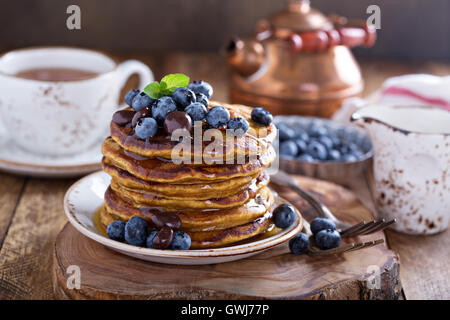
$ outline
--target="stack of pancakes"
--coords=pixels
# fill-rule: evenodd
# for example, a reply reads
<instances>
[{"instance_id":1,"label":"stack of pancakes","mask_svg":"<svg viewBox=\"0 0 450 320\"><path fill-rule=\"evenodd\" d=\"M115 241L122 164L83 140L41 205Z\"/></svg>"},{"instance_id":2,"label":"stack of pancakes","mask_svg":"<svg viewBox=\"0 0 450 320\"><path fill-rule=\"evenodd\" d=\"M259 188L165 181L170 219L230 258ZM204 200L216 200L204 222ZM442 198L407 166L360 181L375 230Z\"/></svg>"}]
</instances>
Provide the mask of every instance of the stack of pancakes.
<instances>
[{"instance_id":1,"label":"stack of pancakes","mask_svg":"<svg viewBox=\"0 0 450 320\"><path fill-rule=\"evenodd\" d=\"M104 227L114 220L128 221L132 216L139 216L145 219L158 230L165 222L189 234L192 249L215 248L230 245L264 233L274 228L271 218L271 208L274 202L274 197L268 187L269 177L264 169L270 165L276 156L272 143L276 133L275 125L261 126L251 120L251 108L238 105L220 104L230 111L231 118L243 117L250 123L250 130L243 136L225 140L221 146L223 154L234 155L234 160L219 164L215 161L204 161L206 155L215 156L207 147L212 141L203 142L200 148L192 148L189 152L190 159L198 159L199 153L203 161L177 164L173 162L172 151L179 141L173 141L162 132L144 141L136 137L130 125L120 125L111 121L111 136L104 141L102 150L104 157L102 162L103 170L113 177L105 195L105 203L100 213L100 221ZM219 104L210 101L209 108Z\"/></svg>"}]
</instances>

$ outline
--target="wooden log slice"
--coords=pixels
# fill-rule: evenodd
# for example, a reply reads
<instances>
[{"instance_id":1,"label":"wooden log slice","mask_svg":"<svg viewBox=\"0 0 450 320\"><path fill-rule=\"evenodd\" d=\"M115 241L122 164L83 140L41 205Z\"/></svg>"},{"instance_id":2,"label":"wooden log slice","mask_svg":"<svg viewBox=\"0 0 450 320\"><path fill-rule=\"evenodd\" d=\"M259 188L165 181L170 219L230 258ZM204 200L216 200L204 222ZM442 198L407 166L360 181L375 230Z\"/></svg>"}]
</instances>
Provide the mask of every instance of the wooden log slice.
<instances>
[{"instance_id":1,"label":"wooden log slice","mask_svg":"<svg viewBox=\"0 0 450 320\"><path fill-rule=\"evenodd\" d=\"M246 259L222 264L198 266L182 266L153 263L134 259L111 250L85 237L67 223L56 239L54 249L53 282L55 296L60 299L264 299L396 299L400 296L399 265L398 256L383 244L362 250L324 257L297 256L290 253L286 244ZM372 214L356 197L351 191L331 183L310 178L297 177L302 186L318 197L340 218L352 223L373 219ZM311 220L313 211L299 196L287 189L277 188L281 196L289 200L298 207L307 220ZM69 266L78 266L80 271L80 289L73 288ZM368 241L378 239L385 239L383 231L372 235L350 239L349 241Z\"/></svg>"}]
</instances>

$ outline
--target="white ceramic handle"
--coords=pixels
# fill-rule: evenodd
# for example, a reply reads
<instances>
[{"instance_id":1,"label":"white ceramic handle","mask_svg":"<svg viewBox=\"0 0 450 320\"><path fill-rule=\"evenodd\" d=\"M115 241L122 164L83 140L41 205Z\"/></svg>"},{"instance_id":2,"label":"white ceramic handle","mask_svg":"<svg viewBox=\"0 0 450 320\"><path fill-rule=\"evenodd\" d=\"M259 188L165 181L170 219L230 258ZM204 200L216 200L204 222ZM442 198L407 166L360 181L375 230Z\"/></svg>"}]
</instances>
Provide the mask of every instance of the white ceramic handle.
<instances>
[{"instance_id":1,"label":"white ceramic handle","mask_svg":"<svg viewBox=\"0 0 450 320\"><path fill-rule=\"evenodd\" d=\"M138 74L139 78L139 89L141 89L148 84L154 80L153 74L149 67L143 63L137 60L128 60L123 62L118 66L117 70L119 74L119 85L121 89L124 86L129 77L134 74Z\"/></svg>"}]
</instances>

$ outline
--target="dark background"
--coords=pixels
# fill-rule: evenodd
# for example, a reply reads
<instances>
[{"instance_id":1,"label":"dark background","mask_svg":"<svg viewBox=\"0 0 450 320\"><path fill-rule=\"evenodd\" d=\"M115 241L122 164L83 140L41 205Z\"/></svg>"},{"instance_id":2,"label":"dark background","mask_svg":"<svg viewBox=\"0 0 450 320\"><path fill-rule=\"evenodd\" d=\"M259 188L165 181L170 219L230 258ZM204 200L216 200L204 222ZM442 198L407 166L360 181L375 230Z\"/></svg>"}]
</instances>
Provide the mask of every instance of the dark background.
<instances>
[{"instance_id":1,"label":"dark background","mask_svg":"<svg viewBox=\"0 0 450 320\"><path fill-rule=\"evenodd\" d=\"M257 20L285 6L285 0L79 0L0 0L0 49L42 45L75 45L119 52L124 51L143 51L162 52L170 50L205 51L216 51L223 47L230 35L236 34L242 36L250 35ZM384 58L416 60L436 59L441 60L450 60L450 0L312 0L310 4L326 13L336 13L353 18L367 18L366 9L370 4L378 4L381 9L381 28L378 32L378 41L372 49L355 49L357 56ZM66 7L72 3L81 6L81 30L70 31L66 27Z\"/></svg>"}]
</instances>

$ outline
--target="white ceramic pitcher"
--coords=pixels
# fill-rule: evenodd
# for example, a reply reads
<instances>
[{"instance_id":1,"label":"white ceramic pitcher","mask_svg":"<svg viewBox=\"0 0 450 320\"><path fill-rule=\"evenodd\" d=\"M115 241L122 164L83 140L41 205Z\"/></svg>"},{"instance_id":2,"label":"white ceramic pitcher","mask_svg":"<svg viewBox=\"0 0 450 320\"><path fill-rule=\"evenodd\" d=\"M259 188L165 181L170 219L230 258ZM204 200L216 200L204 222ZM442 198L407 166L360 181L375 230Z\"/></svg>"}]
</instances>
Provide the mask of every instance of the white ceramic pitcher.
<instances>
[{"instance_id":1,"label":"white ceramic pitcher","mask_svg":"<svg viewBox=\"0 0 450 320\"><path fill-rule=\"evenodd\" d=\"M410 234L432 234L443 231L448 227L450 216L450 112L431 107L400 107L377 105L370 105L360 109L353 114L351 120L368 130L373 143L374 151L374 173L377 209L380 216L388 219L397 218L397 223L393 225L393 229Z\"/></svg>"}]
</instances>

